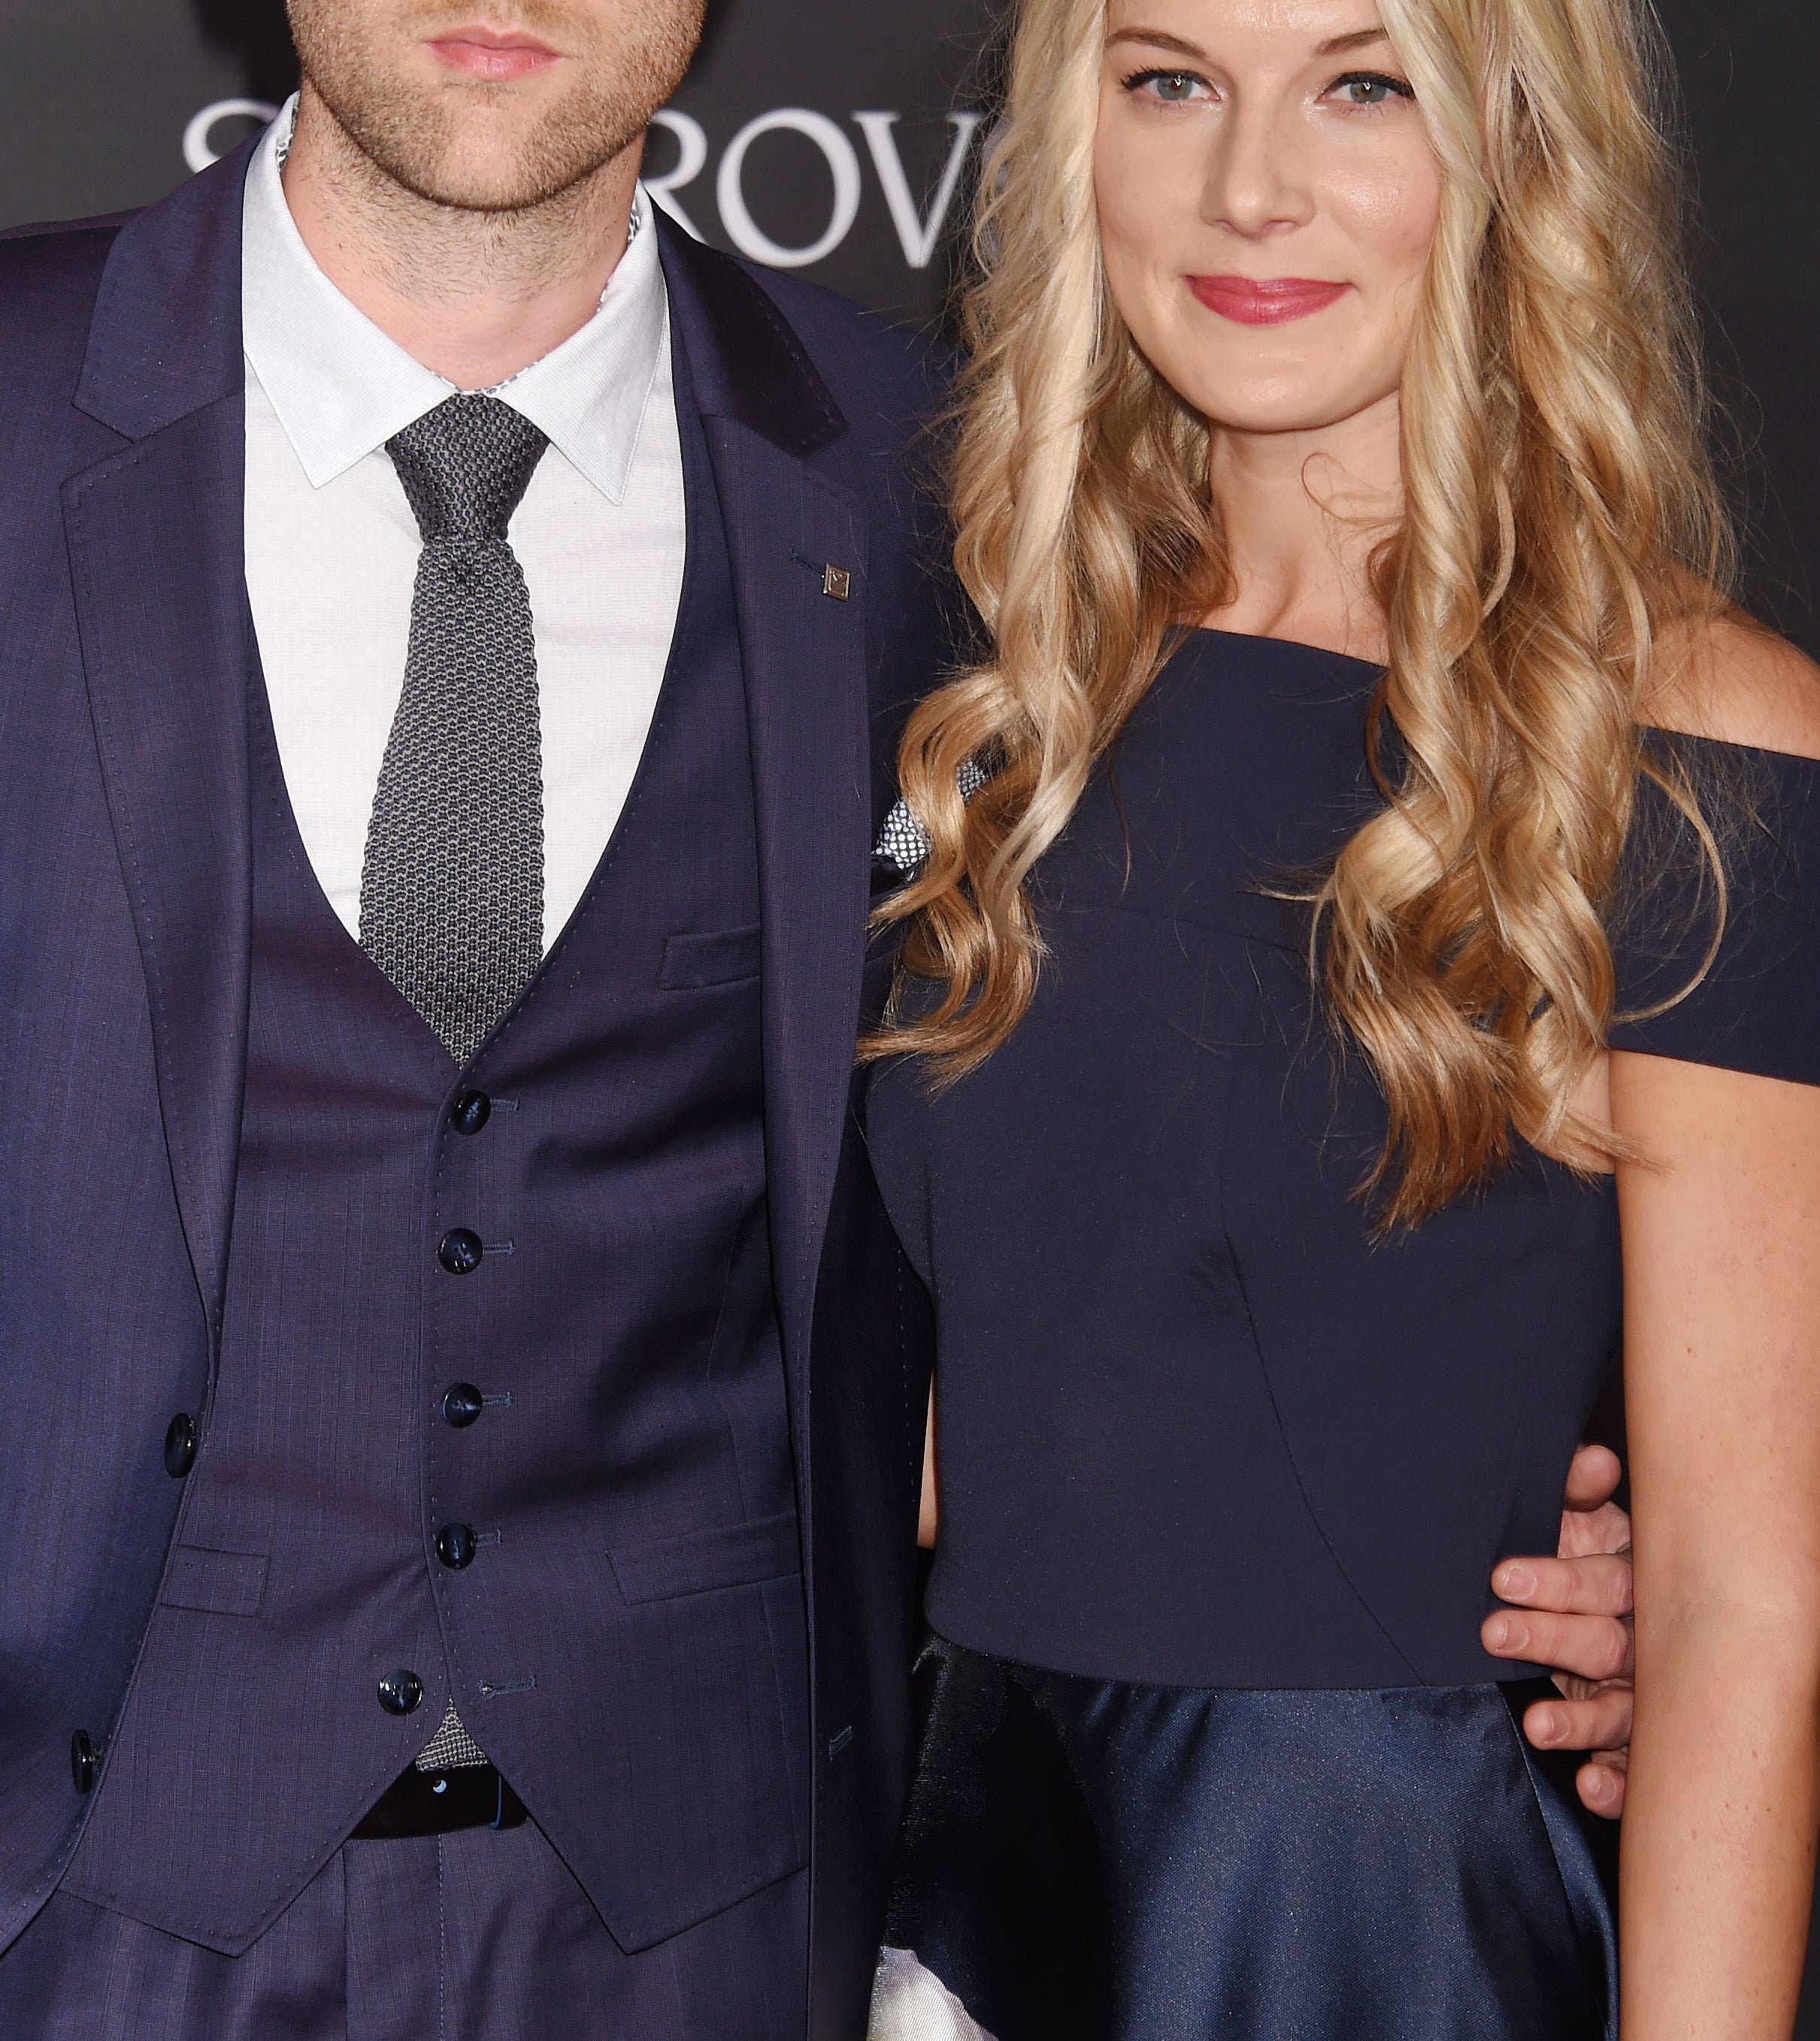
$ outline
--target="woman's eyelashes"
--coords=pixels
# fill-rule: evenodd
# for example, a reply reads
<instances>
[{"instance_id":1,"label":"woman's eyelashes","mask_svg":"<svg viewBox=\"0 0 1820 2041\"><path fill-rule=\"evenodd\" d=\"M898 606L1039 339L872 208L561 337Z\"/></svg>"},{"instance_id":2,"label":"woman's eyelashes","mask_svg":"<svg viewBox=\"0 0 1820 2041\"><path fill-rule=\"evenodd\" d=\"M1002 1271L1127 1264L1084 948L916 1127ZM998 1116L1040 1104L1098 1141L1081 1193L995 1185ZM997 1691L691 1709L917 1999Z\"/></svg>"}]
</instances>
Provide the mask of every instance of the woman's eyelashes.
<instances>
[{"instance_id":1,"label":"woman's eyelashes","mask_svg":"<svg viewBox=\"0 0 1820 2041\"><path fill-rule=\"evenodd\" d=\"M1409 81L1395 74L1355 71L1336 79L1327 87L1323 97L1339 97L1345 105L1372 110L1400 101L1413 103L1416 96Z\"/></svg>"},{"instance_id":2,"label":"woman's eyelashes","mask_svg":"<svg viewBox=\"0 0 1820 2041\"><path fill-rule=\"evenodd\" d=\"M1209 81L1198 74L1185 71L1150 69L1135 72L1123 81L1125 91L1162 105L1174 105L1191 103L1200 94L1210 93L1213 89Z\"/></svg>"}]
</instances>

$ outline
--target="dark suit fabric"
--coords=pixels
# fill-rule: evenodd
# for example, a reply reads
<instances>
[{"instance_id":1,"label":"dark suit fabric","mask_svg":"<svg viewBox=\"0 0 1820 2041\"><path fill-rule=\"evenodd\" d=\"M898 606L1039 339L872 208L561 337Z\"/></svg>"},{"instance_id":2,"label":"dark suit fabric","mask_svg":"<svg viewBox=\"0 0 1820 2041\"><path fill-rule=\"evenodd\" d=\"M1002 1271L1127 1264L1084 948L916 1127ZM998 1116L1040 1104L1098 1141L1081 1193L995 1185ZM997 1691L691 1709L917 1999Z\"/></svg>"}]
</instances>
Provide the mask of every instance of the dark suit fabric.
<instances>
[{"instance_id":1,"label":"dark suit fabric","mask_svg":"<svg viewBox=\"0 0 1820 2041\"><path fill-rule=\"evenodd\" d=\"M0 2029L13 2041L94 2041L94 2036L207 2037L207 2041L591 2041L599 2036L765 2035L802 2031L802 1963L807 1913L807 1875L799 1871L667 1940L630 1954L620 1949L553 1846L531 1825L498 1833L477 1829L438 1837L351 1843L335 1855L268 1931L238 1957L227 1956L59 1890L0 1962ZM795 1951L792 1975L783 1974L782 1951Z\"/></svg>"},{"instance_id":2,"label":"dark suit fabric","mask_svg":"<svg viewBox=\"0 0 1820 2041\"><path fill-rule=\"evenodd\" d=\"M454 1697L621 1951L666 1951L693 2035L801 2032L800 1867L814 1847L810 2031L858 2031L906 1755L910 1555L926 1328L865 1171L852 1102L852 1040L881 974L864 956L868 860L898 721L941 658L932 526L904 454L931 387L912 345L823 296L665 237L689 471L692 564L676 658L628 809L578 916L468 1075L510 1108L471 1143L444 1130L455 1070L332 920L302 860L263 720L242 567L242 439L237 157L135 219L10 238L0 258L0 1044L11 1108L0 1122L0 1354L11 1421L0 1435L1 1936L56 1904L0 1964L0 1999L56 1970L51 1938L93 1915L181 1940L185 1963L290 1962L278 1943L346 1872L340 1837ZM435 1420L433 1397L460 1378L513 1396L461 1435ZM434 1530L458 1516L498 1538L458 1577L436 1566ZM186 1481L166 1474L158 1447L175 1411L200 1413L203 1449ZM472 1223L493 1249L471 1277L435 1268L438 1232ZM411 1664L429 1692L403 1725L377 1708L376 1673ZM688 1948L737 1944L742 1907L772 1925L738 1959L686 1978ZM99 1787L77 1791L68 1752L79 1728L101 1753ZM850 601L824 593L827 563L853 574ZM109 2009L95 2033L146 2031Z\"/></svg>"}]
</instances>

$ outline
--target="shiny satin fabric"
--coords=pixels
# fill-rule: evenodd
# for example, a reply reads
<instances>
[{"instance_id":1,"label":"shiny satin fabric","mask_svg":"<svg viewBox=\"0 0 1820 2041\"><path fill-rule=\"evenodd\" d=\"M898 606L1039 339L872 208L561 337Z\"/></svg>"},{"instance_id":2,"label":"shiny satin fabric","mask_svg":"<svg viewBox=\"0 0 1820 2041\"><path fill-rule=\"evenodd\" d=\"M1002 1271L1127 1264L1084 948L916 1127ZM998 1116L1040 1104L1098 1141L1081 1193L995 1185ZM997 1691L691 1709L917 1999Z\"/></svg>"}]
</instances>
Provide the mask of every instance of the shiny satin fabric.
<instances>
[{"instance_id":1,"label":"shiny satin fabric","mask_svg":"<svg viewBox=\"0 0 1820 2041\"><path fill-rule=\"evenodd\" d=\"M1204 1690L1108 1682L1019 1665L930 1638L918 1663L923 1734L894 1883L887 1943L931 1972L921 2014L874 2013L873 2041L969 2031L966 2020L933 2025L937 1978L995 2041L1616 2041L1616 1931L1607 1837L1577 1808L1570 1776L1527 1749L1514 1719L1536 1686L1343 1690ZM880 1979L914 1968L894 1956Z\"/></svg>"}]
</instances>

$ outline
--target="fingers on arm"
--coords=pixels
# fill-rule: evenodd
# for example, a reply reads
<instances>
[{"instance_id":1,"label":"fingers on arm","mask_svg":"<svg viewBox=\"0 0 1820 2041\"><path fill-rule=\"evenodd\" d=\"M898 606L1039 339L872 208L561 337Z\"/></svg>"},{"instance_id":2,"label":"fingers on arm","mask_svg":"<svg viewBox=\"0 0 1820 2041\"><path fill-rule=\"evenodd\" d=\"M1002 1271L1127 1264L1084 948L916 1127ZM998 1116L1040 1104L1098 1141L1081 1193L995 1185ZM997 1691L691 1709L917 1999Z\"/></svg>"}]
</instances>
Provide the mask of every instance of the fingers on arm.
<instances>
[{"instance_id":1,"label":"fingers on arm","mask_svg":"<svg viewBox=\"0 0 1820 2041\"><path fill-rule=\"evenodd\" d=\"M1630 1554L1632 1528L1628 1513L1614 1503L1608 1502L1592 1510L1564 1509L1561 1518L1558 1556L1566 1559L1597 1554Z\"/></svg>"},{"instance_id":2,"label":"fingers on arm","mask_svg":"<svg viewBox=\"0 0 1820 2041\"><path fill-rule=\"evenodd\" d=\"M1490 1656L1546 1665L1559 1673L1596 1682L1630 1677L1634 1665L1634 1633L1629 1623L1614 1617L1552 1614L1546 1612L1496 1612L1486 1618L1482 1627L1482 1641Z\"/></svg>"},{"instance_id":3,"label":"fingers on arm","mask_svg":"<svg viewBox=\"0 0 1820 2041\"><path fill-rule=\"evenodd\" d=\"M1569 1471L1565 1495L1566 1507L1571 1512L1588 1512L1598 1509L1610 1501L1622 1477L1622 1465L1616 1454L1603 1445L1582 1444L1575 1453Z\"/></svg>"},{"instance_id":4,"label":"fingers on arm","mask_svg":"<svg viewBox=\"0 0 1820 2041\"><path fill-rule=\"evenodd\" d=\"M1620 1761L1631 1732L1634 1696L1627 1685L1616 1685L1585 1699L1551 1698L1533 1703L1524 1713L1524 1730L1530 1742L1539 1749L1594 1753L1600 1761Z\"/></svg>"},{"instance_id":5,"label":"fingers on arm","mask_svg":"<svg viewBox=\"0 0 1820 2041\"><path fill-rule=\"evenodd\" d=\"M1596 1760L1582 1766L1576 1776L1577 1789L1583 1804L1595 1814L1614 1822L1624 1814L1627 1786L1627 1774L1621 1753L1604 1753Z\"/></svg>"},{"instance_id":6,"label":"fingers on arm","mask_svg":"<svg viewBox=\"0 0 1820 2041\"><path fill-rule=\"evenodd\" d=\"M1503 1562L1493 1574L1493 1588L1501 1599L1528 1608L1589 1616L1621 1616L1631 1612L1633 1592L1632 1570L1627 1554L1596 1554L1574 1558L1523 1558Z\"/></svg>"}]
</instances>

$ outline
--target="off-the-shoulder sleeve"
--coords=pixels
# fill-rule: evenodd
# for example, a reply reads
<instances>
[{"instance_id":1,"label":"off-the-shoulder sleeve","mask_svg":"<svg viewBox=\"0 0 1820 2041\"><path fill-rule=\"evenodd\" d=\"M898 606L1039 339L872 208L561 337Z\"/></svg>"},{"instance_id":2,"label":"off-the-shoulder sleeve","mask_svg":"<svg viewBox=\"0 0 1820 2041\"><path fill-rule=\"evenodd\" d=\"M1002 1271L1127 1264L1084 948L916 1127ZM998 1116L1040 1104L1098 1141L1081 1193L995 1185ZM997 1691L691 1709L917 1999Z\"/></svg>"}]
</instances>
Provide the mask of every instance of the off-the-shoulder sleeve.
<instances>
[{"instance_id":1,"label":"off-the-shoulder sleeve","mask_svg":"<svg viewBox=\"0 0 1820 2041\"><path fill-rule=\"evenodd\" d=\"M1784 753L1652 732L1648 749L1659 762L1683 769L1719 843L1726 879L1724 912L1694 829L1659 787L1645 784L1641 791L1611 917L1618 992L1611 1047L1755 1074L1820 1085L1820 763Z\"/></svg>"}]
</instances>

